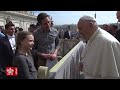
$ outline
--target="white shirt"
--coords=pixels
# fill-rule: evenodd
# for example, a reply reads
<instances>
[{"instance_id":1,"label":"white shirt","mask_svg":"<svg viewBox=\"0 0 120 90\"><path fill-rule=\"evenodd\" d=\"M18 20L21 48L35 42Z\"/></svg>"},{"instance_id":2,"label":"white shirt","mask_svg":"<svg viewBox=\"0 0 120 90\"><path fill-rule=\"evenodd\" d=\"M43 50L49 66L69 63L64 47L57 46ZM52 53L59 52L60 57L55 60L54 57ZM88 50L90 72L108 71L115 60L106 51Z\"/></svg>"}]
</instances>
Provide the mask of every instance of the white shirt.
<instances>
[{"instance_id":1,"label":"white shirt","mask_svg":"<svg viewBox=\"0 0 120 90\"><path fill-rule=\"evenodd\" d=\"M68 31L70 37L71 39L71 31Z\"/></svg>"},{"instance_id":2,"label":"white shirt","mask_svg":"<svg viewBox=\"0 0 120 90\"><path fill-rule=\"evenodd\" d=\"M10 44L12 48L12 49L14 53L16 48L15 35L11 36L7 34Z\"/></svg>"}]
</instances>

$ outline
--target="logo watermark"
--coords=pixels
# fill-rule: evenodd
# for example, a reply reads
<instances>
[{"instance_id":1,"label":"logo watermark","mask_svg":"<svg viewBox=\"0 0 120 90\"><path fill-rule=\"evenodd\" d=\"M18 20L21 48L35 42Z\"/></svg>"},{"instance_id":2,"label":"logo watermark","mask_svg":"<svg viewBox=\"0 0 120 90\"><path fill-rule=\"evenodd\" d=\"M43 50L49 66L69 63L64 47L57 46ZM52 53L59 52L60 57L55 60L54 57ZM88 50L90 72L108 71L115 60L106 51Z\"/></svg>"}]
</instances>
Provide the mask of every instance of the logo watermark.
<instances>
[{"instance_id":1,"label":"logo watermark","mask_svg":"<svg viewBox=\"0 0 120 90\"><path fill-rule=\"evenodd\" d=\"M18 67L6 67L6 76L18 76Z\"/></svg>"}]
</instances>

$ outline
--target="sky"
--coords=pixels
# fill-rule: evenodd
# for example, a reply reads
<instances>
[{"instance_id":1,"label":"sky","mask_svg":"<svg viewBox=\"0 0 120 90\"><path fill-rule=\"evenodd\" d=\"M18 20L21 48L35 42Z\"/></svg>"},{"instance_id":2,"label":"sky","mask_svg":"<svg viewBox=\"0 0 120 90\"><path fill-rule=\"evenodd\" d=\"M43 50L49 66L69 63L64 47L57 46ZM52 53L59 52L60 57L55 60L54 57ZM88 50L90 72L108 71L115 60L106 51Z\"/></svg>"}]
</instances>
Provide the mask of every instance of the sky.
<instances>
[{"instance_id":1,"label":"sky","mask_svg":"<svg viewBox=\"0 0 120 90\"><path fill-rule=\"evenodd\" d=\"M50 15L50 17L51 15L55 25L59 25L70 24L77 24L78 21L80 17L84 16L82 15L87 15L94 16L96 12L96 19L98 24L103 24L116 23L117 21L116 16L116 12L118 11L36 11L33 13L37 16L39 13L44 12Z\"/></svg>"}]
</instances>

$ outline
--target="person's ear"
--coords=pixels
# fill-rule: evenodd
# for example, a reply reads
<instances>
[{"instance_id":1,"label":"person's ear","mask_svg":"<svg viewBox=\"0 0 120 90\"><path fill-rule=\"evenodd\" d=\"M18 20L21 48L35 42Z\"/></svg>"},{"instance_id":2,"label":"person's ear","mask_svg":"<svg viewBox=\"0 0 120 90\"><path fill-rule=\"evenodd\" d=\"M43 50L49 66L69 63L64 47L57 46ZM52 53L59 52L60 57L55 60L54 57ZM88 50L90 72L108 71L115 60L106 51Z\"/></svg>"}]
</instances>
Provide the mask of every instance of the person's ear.
<instances>
[{"instance_id":1,"label":"person's ear","mask_svg":"<svg viewBox=\"0 0 120 90\"><path fill-rule=\"evenodd\" d=\"M93 27L94 23L95 22L90 22L90 27Z\"/></svg>"}]
</instances>

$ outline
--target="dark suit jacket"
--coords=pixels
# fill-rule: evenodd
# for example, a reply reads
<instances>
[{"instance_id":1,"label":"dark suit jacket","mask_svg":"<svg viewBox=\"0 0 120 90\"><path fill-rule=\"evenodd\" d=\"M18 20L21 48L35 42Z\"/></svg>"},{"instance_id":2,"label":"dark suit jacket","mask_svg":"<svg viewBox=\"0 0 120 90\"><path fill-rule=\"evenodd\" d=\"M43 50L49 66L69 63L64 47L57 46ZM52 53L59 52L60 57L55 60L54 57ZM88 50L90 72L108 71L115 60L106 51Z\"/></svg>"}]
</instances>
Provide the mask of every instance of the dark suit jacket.
<instances>
[{"instance_id":1,"label":"dark suit jacket","mask_svg":"<svg viewBox=\"0 0 120 90\"><path fill-rule=\"evenodd\" d=\"M0 39L0 67L5 70L5 68L9 66L9 67L12 66L13 60L14 55L9 41L7 36L6 36Z\"/></svg>"},{"instance_id":2,"label":"dark suit jacket","mask_svg":"<svg viewBox=\"0 0 120 90\"><path fill-rule=\"evenodd\" d=\"M65 38L70 39L71 38L68 31L67 30L64 34L64 40Z\"/></svg>"},{"instance_id":3,"label":"dark suit jacket","mask_svg":"<svg viewBox=\"0 0 120 90\"><path fill-rule=\"evenodd\" d=\"M115 39L116 38L120 43L120 31L119 29L116 33Z\"/></svg>"},{"instance_id":4,"label":"dark suit jacket","mask_svg":"<svg viewBox=\"0 0 120 90\"><path fill-rule=\"evenodd\" d=\"M0 38L4 37L4 34L0 32Z\"/></svg>"}]
</instances>

